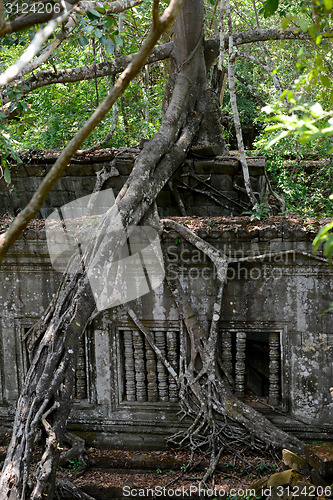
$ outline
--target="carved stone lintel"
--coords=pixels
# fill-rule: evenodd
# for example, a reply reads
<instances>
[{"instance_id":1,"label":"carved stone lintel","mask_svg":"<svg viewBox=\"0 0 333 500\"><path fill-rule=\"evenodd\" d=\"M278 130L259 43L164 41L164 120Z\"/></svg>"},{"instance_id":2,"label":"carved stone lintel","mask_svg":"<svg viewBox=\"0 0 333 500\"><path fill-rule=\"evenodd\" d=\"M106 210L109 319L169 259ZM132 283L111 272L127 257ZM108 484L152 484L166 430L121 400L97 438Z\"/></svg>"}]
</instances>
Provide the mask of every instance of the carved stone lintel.
<instances>
[{"instance_id":1,"label":"carved stone lintel","mask_svg":"<svg viewBox=\"0 0 333 500\"><path fill-rule=\"evenodd\" d=\"M270 332L269 337L269 402L272 406L277 407L278 403L280 391L279 387L280 377L280 341L278 332Z\"/></svg>"},{"instance_id":2,"label":"carved stone lintel","mask_svg":"<svg viewBox=\"0 0 333 500\"><path fill-rule=\"evenodd\" d=\"M169 401L168 380L168 375L167 371L165 367L160 360L157 360L157 368L158 384L159 400L163 402ZM166 337L165 332L161 331L155 331L155 339L156 347L158 347L165 359L166 353Z\"/></svg>"},{"instance_id":3,"label":"carved stone lintel","mask_svg":"<svg viewBox=\"0 0 333 500\"><path fill-rule=\"evenodd\" d=\"M237 332L236 337L236 353L235 376L235 393L239 399L244 399L245 387L245 359L246 337L246 332Z\"/></svg>"},{"instance_id":4,"label":"carved stone lintel","mask_svg":"<svg viewBox=\"0 0 333 500\"><path fill-rule=\"evenodd\" d=\"M136 401L141 402L147 401L146 384L146 377L145 356L144 349L143 334L139 331L133 331L134 362L135 370L136 394Z\"/></svg>"},{"instance_id":5,"label":"carved stone lintel","mask_svg":"<svg viewBox=\"0 0 333 500\"><path fill-rule=\"evenodd\" d=\"M133 339L131 331L124 331L123 335L124 349L124 357L125 379L125 396L126 400L131 402L136 401L136 394L135 373L134 358Z\"/></svg>"},{"instance_id":6,"label":"carved stone lintel","mask_svg":"<svg viewBox=\"0 0 333 500\"><path fill-rule=\"evenodd\" d=\"M178 345L177 332L173 331L167 331L167 347L168 355L167 357L169 362L177 373L179 372L179 368L178 363L179 365L178 354ZM174 403L178 401L178 387L176 382L169 372L169 396L170 402Z\"/></svg>"},{"instance_id":7,"label":"carved stone lintel","mask_svg":"<svg viewBox=\"0 0 333 500\"><path fill-rule=\"evenodd\" d=\"M148 402L154 402L158 401L157 373L156 356L149 343L145 338L146 354L146 358L147 380L147 384ZM151 332L154 341L154 332Z\"/></svg>"}]
</instances>

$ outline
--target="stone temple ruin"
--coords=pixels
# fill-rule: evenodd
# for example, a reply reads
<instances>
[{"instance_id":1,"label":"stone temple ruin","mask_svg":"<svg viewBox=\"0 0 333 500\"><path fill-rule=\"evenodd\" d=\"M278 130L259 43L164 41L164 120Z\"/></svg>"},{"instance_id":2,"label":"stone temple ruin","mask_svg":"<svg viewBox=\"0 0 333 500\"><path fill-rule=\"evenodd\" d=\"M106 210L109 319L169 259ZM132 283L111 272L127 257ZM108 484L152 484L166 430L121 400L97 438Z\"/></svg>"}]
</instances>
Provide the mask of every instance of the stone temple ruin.
<instances>
[{"instance_id":1,"label":"stone temple ruin","mask_svg":"<svg viewBox=\"0 0 333 500\"><path fill-rule=\"evenodd\" d=\"M234 389L238 396L264 413L279 426L302 437L333 439L333 401L330 390L333 384L333 312L327 312L333 299L332 272L319 251L315 256L312 252L312 240L318 228L289 218L277 217L251 222L248 217L238 217L245 209L239 160L235 155L211 158L189 157L176 183L164 188L157 201L160 214L166 217L178 217L185 206L186 216L179 220L231 257L257 256L271 252L291 252L246 262L230 264L224 295L222 320L220 324L220 357L225 368L234 380ZM134 448L153 448L166 446L165 438L185 424L178 421L177 387L144 339L122 308L115 307L100 314L87 329L82 342L77 364L74 403L69 426L90 444ZM7 255L0 270L0 424L4 429L10 426L21 384L29 365L25 335L47 306L62 276L51 266L43 220L55 209L92 192L98 171L109 166L115 154L110 150L103 151L73 160L40 211L40 219L31 224ZM207 328L216 291L213 264L202 254L171 230L162 240L168 256L167 266L170 274L177 273L199 314L202 325ZM176 369L183 325L168 289L163 285L136 301L135 307L141 320L153 332L157 345ZM12 173L13 183L8 188L1 179L0 215L4 229L11 216L24 206L55 159L56 152L26 153L22 164ZM109 179L106 186L118 192L131 170L137 150L126 150L116 158L117 175ZM249 158L250 173L254 190L259 192L265 190L264 158ZM183 208L176 193L182 194Z\"/></svg>"}]
</instances>

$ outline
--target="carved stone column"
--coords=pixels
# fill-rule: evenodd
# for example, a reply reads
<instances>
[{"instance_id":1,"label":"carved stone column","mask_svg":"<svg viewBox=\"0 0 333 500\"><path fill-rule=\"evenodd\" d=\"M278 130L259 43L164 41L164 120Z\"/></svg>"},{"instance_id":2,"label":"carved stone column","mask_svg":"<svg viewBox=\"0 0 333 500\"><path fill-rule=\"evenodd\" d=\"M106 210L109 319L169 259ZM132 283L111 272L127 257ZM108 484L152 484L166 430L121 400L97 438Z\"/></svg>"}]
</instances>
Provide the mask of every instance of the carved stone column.
<instances>
[{"instance_id":1,"label":"carved stone column","mask_svg":"<svg viewBox=\"0 0 333 500\"><path fill-rule=\"evenodd\" d=\"M146 352L146 358L147 380L147 384L148 402L154 402L158 401L157 373L157 369L156 358L155 354L146 338L145 340ZM155 340L154 336L154 332L151 332L154 341Z\"/></svg>"},{"instance_id":2,"label":"carved stone column","mask_svg":"<svg viewBox=\"0 0 333 500\"><path fill-rule=\"evenodd\" d=\"M141 402L147 401L146 384L146 379L145 356L144 349L143 334L139 331L134 331L133 334L134 358L135 371L136 391L136 401Z\"/></svg>"},{"instance_id":3,"label":"carved stone column","mask_svg":"<svg viewBox=\"0 0 333 500\"><path fill-rule=\"evenodd\" d=\"M85 338L82 338L79 345L77 362L76 373L76 399L85 399L87 396L86 366L85 345Z\"/></svg>"},{"instance_id":4,"label":"carved stone column","mask_svg":"<svg viewBox=\"0 0 333 500\"><path fill-rule=\"evenodd\" d=\"M135 373L133 341L132 332L125 330L123 334L124 349L124 353L125 381L125 396L127 401L136 401Z\"/></svg>"},{"instance_id":5,"label":"carved stone column","mask_svg":"<svg viewBox=\"0 0 333 500\"><path fill-rule=\"evenodd\" d=\"M235 393L239 399L244 399L245 389L245 360L246 338L246 332L237 332L236 337L236 353L235 376Z\"/></svg>"},{"instance_id":6,"label":"carved stone column","mask_svg":"<svg viewBox=\"0 0 333 500\"><path fill-rule=\"evenodd\" d=\"M163 402L169 401L168 380L168 375L167 371L165 367L160 360L157 360L157 368L158 384L159 400ZM165 332L161 331L155 331L155 341L156 345L159 349L165 359L166 353L166 337Z\"/></svg>"},{"instance_id":7,"label":"carved stone column","mask_svg":"<svg viewBox=\"0 0 333 500\"><path fill-rule=\"evenodd\" d=\"M270 332L269 337L269 402L272 406L276 407L278 405L279 393L280 393L279 386L280 378L279 374L280 370L280 337L279 333L275 332Z\"/></svg>"},{"instance_id":8,"label":"carved stone column","mask_svg":"<svg viewBox=\"0 0 333 500\"><path fill-rule=\"evenodd\" d=\"M168 355L167 359L177 373L179 372L178 361L178 351L177 344L178 346L177 337L177 332L173 331L167 331L167 345ZM169 372L169 398L171 403L174 403L178 401L178 387L176 382Z\"/></svg>"},{"instance_id":9,"label":"carved stone column","mask_svg":"<svg viewBox=\"0 0 333 500\"><path fill-rule=\"evenodd\" d=\"M232 377L233 368L232 363L232 341L231 332L225 330L222 334L222 361L223 367L226 372L229 376L231 379Z\"/></svg>"}]
</instances>

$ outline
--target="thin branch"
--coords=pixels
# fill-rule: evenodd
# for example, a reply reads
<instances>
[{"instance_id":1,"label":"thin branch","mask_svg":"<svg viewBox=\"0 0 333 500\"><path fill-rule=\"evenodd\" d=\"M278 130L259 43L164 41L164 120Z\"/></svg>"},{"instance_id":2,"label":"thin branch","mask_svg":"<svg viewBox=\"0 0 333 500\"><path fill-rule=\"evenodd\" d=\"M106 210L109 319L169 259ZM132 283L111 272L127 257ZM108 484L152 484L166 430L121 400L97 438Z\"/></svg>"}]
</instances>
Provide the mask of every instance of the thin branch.
<instances>
[{"instance_id":1,"label":"thin branch","mask_svg":"<svg viewBox=\"0 0 333 500\"><path fill-rule=\"evenodd\" d=\"M159 0L154 0L153 5L153 24L155 27L158 23L159 15Z\"/></svg>"},{"instance_id":2,"label":"thin branch","mask_svg":"<svg viewBox=\"0 0 333 500\"><path fill-rule=\"evenodd\" d=\"M235 84L235 55L233 52L234 41L232 31L232 23L230 9L230 4L229 0L225 0L228 18L229 38L229 57L228 74L229 82L230 102L232 109L238 146L246 191L251 203L253 207L258 203L253 193L251 185L249 171L246 157L240 120L237 103Z\"/></svg>"},{"instance_id":3,"label":"thin branch","mask_svg":"<svg viewBox=\"0 0 333 500\"><path fill-rule=\"evenodd\" d=\"M38 68L47 61L53 52L73 31L78 24L74 15L71 15L63 29L58 34L55 39L46 46L38 57L24 68L18 75L20 78L30 73ZM118 14L124 11L142 3L142 0L123 0L112 2L109 6L107 12L108 15L113 14ZM80 1L79 5L75 8L76 12L82 16L86 14L89 8L95 8L101 5L95 5L95 2L94 2ZM96 3L100 4L100 2L96 2Z\"/></svg>"},{"instance_id":4,"label":"thin branch","mask_svg":"<svg viewBox=\"0 0 333 500\"><path fill-rule=\"evenodd\" d=\"M4 23L4 7L3 0L0 0L0 30L1 30Z\"/></svg>"},{"instance_id":5,"label":"thin branch","mask_svg":"<svg viewBox=\"0 0 333 500\"><path fill-rule=\"evenodd\" d=\"M236 72L235 71L235 76L239 82L240 82L245 86L246 86L251 93L262 107L266 105L266 103L262 97L256 90L243 76Z\"/></svg>"},{"instance_id":6,"label":"thin branch","mask_svg":"<svg viewBox=\"0 0 333 500\"><path fill-rule=\"evenodd\" d=\"M118 108L117 103L115 103L112 108L113 114L113 121L110 130L103 139L93 146L87 149L78 151L76 152L76 156L81 155L88 154L93 152L99 149L109 141L113 136L117 126L118 120Z\"/></svg>"}]
</instances>

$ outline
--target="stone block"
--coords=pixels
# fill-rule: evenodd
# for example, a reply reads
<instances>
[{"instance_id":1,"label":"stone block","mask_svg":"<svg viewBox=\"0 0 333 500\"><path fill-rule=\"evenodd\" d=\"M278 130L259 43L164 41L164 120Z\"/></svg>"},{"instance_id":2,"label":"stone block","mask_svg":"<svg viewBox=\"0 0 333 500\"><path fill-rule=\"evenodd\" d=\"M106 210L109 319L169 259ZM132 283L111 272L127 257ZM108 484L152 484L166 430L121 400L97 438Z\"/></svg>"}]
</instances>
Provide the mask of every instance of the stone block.
<instances>
[{"instance_id":1,"label":"stone block","mask_svg":"<svg viewBox=\"0 0 333 500\"><path fill-rule=\"evenodd\" d=\"M294 486L296 485L298 481L302 480L303 476L297 472L291 469L285 471L273 474L268 480L267 485L268 487L283 486Z\"/></svg>"},{"instance_id":2,"label":"stone block","mask_svg":"<svg viewBox=\"0 0 333 500\"><path fill-rule=\"evenodd\" d=\"M194 160L194 167L196 174L205 174L214 173L230 175L234 175L238 172L239 168L239 159L227 159L225 160L217 158L214 160Z\"/></svg>"},{"instance_id":3,"label":"stone block","mask_svg":"<svg viewBox=\"0 0 333 500\"><path fill-rule=\"evenodd\" d=\"M291 469L292 469L299 472L303 472L307 467L307 461L302 457L286 449L282 449L282 459L283 463Z\"/></svg>"},{"instance_id":4,"label":"stone block","mask_svg":"<svg viewBox=\"0 0 333 500\"><path fill-rule=\"evenodd\" d=\"M260 176L264 175L265 171L265 168L262 166L249 165L249 174L252 176Z\"/></svg>"},{"instance_id":5,"label":"stone block","mask_svg":"<svg viewBox=\"0 0 333 500\"><path fill-rule=\"evenodd\" d=\"M37 235L38 239L42 240L46 240L46 230L43 228L41 229L37 232Z\"/></svg>"},{"instance_id":6,"label":"stone block","mask_svg":"<svg viewBox=\"0 0 333 500\"><path fill-rule=\"evenodd\" d=\"M266 159L263 157L249 157L247 158L248 166L251 167L256 167L260 168L265 167Z\"/></svg>"},{"instance_id":7,"label":"stone block","mask_svg":"<svg viewBox=\"0 0 333 500\"><path fill-rule=\"evenodd\" d=\"M333 479L333 443L326 442L318 445L307 445L305 448L306 457L308 462L325 480L329 480Z\"/></svg>"},{"instance_id":8,"label":"stone block","mask_svg":"<svg viewBox=\"0 0 333 500\"><path fill-rule=\"evenodd\" d=\"M22 169L22 173L20 170L19 177L25 177L30 176L28 177L36 176L41 177L47 174L50 169L51 169L52 165L45 165L31 164L28 164L24 165L25 169Z\"/></svg>"},{"instance_id":9,"label":"stone block","mask_svg":"<svg viewBox=\"0 0 333 500\"><path fill-rule=\"evenodd\" d=\"M270 489L270 493L267 497L266 495L266 500L291 500L293 496L288 487L284 488L283 487L283 491L281 491L281 487L271 487Z\"/></svg>"},{"instance_id":10,"label":"stone block","mask_svg":"<svg viewBox=\"0 0 333 500\"><path fill-rule=\"evenodd\" d=\"M266 227L268 228L263 228L259 230L259 235L260 241L268 241L273 239L277 239L280 233L279 234L279 230L273 227Z\"/></svg>"},{"instance_id":11,"label":"stone block","mask_svg":"<svg viewBox=\"0 0 333 500\"><path fill-rule=\"evenodd\" d=\"M175 207L159 207L159 213L161 217L169 217L180 216L179 209ZM194 215L196 214L191 214L189 210L187 211L188 215Z\"/></svg>"},{"instance_id":12,"label":"stone block","mask_svg":"<svg viewBox=\"0 0 333 500\"><path fill-rule=\"evenodd\" d=\"M210 184L211 183L212 187L220 191L233 191L232 175L220 174L212 174Z\"/></svg>"},{"instance_id":13,"label":"stone block","mask_svg":"<svg viewBox=\"0 0 333 500\"><path fill-rule=\"evenodd\" d=\"M133 168L134 162L134 160L132 159L123 159L119 158L116 163L116 167L121 175L125 175L128 176L131 172Z\"/></svg>"},{"instance_id":14,"label":"stone block","mask_svg":"<svg viewBox=\"0 0 333 500\"><path fill-rule=\"evenodd\" d=\"M96 176L96 172L97 172L103 168L103 164L92 164L76 163L72 163L66 168L65 172L65 176L80 176L82 177L87 176Z\"/></svg>"},{"instance_id":15,"label":"stone block","mask_svg":"<svg viewBox=\"0 0 333 500\"><path fill-rule=\"evenodd\" d=\"M174 207L176 206L176 202L173 196L170 191L167 191L163 190L163 191L159 193L156 200L159 207L161 206L168 207Z\"/></svg>"},{"instance_id":16,"label":"stone block","mask_svg":"<svg viewBox=\"0 0 333 500\"><path fill-rule=\"evenodd\" d=\"M313 484L309 482L303 481L299 481L296 486L296 487L300 489L298 491L297 500L314 500L313 488ZM295 499L296 500L296 496Z\"/></svg>"},{"instance_id":17,"label":"stone block","mask_svg":"<svg viewBox=\"0 0 333 500\"><path fill-rule=\"evenodd\" d=\"M203 229L198 229L197 233L200 238L205 239L207 238L209 233L208 232L207 230Z\"/></svg>"},{"instance_id":18,"label":"stone block","mask_svg":"<svg viewBox=\"0 0 333 500\"><path fill-rule=\"evenodd\" d=\"M105 184L105 189L113 189L115 193L120 191L120 190L123 186L125 183L127 179L127 176L120 175L120 176L111 177Z\"/></svg>"},{"instance_id":19,"label":"stone block","mask_svg":"<svg viewBox=\"0 0 333 500\"><path fill-rule=\"evenodd\" d=\"M232 209L221 207L223 206L219 206L215 205L217 206L211 206L207 207L208 209L208 216L213 217L219 217L230 216L231 212L234 216L235 215L235 211L231 210Z\"/></svg>"},{"instance_id":20,"label":"stone block","mask_svg":"<svg viewBox=\"0 0 333 500\"><path fill-rule=\"evenodd\" d=\"M297 228L292 231L292 233L291 238L295 240L296 241L306 241L307 239L307 235L306 231L300 228Z\"/></svg>"},{"instance_id":21,"label":"stone block","mask_svg":"<svg viewBox=\"0 0 333 500\"><path fill-rule=\"evenodd\" d=\"M221 232L220 239L223 241L235 241L237 238L237 234L235 231L229 230L225 230Z\"/></svg>"},{"instance_id":22,"label":"stone block","mask_svg":"<svg viewBox=\"0 0 333 500\"><path fill-rule=\"evenodd\" d=\"M33 229L27 229L23 234L25 239L30 240L35 240L37 236L36 233L37 232Z\"/></svg>"},{"instance_id":23,"label":"stone block","mask_svg":"<svg viewBox=\"0 0 333 500\"><path fill-rule=\"evenodd\" d=\"M201 206L209 207L210 206L216 206L216 202L211 198L208 196L203 194L193 193L194 205Z\"/></svg>"},{"instance_id":24,"label":"stone block","mask_svg":"<svg viewBox=\"0 0 333 500\"><path fill-rule=\"evenodd\" d=\"M310 476L312 481L315 486L319 487L319 486L324 488L328 486L329 486L329 481L324 478L316 469L312 469Z\"/></svg>"},{"instance_id":25,"label":"stone block","mask_svg":"<svg viewBox=\"0 0 333 500\"><path fill-rule=\"evenodd\" d=\"M255 490L256 495L262 495L262 490L266 488L267 484L268 478L267 476L264 477L259 479L253 483L248 487L248 489Z\"/></svg>"},{"instance_id":26,"label":"stone block","mask_svg":"<svg viewBox=\"0 0 333 500\"><path fill-rule=\"evenodd\" d=\"M72 196L67 192L61 191L51 191L48 196L47 199L46 205L49 207L53 208L53 209L61 207L77 198Z\"/></svg>"},{"instance_id":27,"label":"stone block","mask_svg":"<svg viewBox=\"0 0 333 500\"><path fill-rule=\"evenodd\" d=\"M208 211L207 207L203 206L193 206L188 209L188 211L187 211L189 216L193 216L208 217Z\"/></svg>"}]
</instances>

